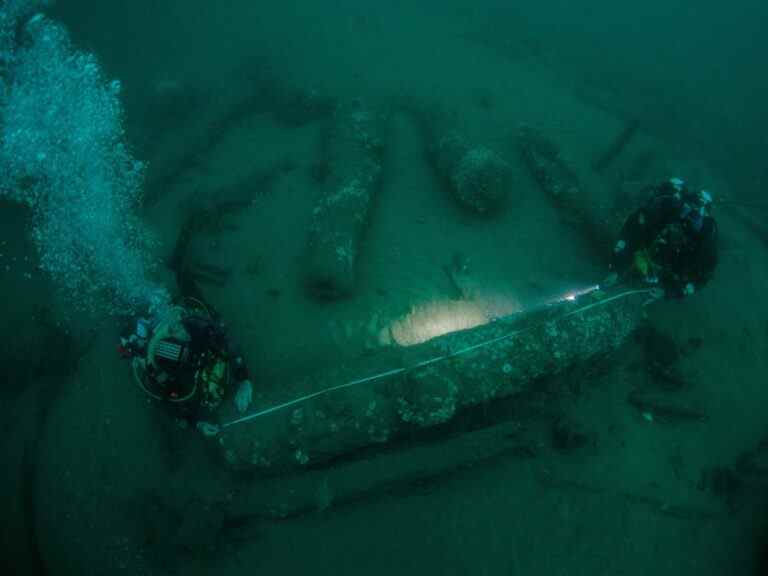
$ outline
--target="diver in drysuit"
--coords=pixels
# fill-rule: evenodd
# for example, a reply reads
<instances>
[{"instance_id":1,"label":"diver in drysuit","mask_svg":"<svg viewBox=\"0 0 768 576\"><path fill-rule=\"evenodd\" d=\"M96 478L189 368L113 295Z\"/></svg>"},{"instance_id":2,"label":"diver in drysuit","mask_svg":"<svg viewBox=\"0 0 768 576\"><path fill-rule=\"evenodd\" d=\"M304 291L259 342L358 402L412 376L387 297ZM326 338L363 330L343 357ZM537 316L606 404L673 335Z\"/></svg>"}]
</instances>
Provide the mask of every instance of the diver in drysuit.
<instances>
[{"instance_id":1,"label":"diver in drysuit","mask_svg":"<svg viewBox=\"0 0 768 576\"><path fill-rule=\"evenodd\" d=\"M692 192L685 182L675 177L651 188L649 199L626 219L613 252L611 266L616 280L629 283L638 283L659 289L659 294L668 299L680 298L694 294L710 280L718 263L718 226L711 214L712 198L707 191Z\"/></svg>"},{"instance_id":2,"label":"diver in drysuit","mask_svg":"<svg viewBox=\"0 0 768 576\"><path fill-rule=\"evenodd\" d=\"M131 358L135 378L144 391L153 398L167 402L178 409L178 415L208 436L218 433L217 412L224 400L231 397L238 412L245 412L252 402L253 388L243 355L227 335L221 323L214 319L202 304L190 301L186 306L175 306L159 320L138 319L131 333L121 338L119 351L124 358Z\"/></svg>"}]
</instances>

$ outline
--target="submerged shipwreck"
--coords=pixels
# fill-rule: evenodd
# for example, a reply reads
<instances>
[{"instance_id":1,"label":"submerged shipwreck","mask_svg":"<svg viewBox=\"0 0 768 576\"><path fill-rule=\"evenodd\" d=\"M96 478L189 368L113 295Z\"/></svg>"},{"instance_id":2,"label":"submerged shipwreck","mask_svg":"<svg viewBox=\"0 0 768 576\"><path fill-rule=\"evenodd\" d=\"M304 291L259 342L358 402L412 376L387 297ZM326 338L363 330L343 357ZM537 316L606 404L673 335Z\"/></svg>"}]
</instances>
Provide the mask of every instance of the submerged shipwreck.
<instances>
[{"instance_id":1,"label":"submerged shipwreck","mask_svg":"<svg viewBox=\"0 0 768 576\"><path fill-rule=\"evenodd\" d=\"M377 348L331 369L312 374L289 388L300 392L269 405L256 406L251 414L226 413L215 443L227 468L249 479L258 479L259 490L249 492L247 505L240 501L235 516L282 518L392 490L402 485L408 487L506 455L531 456L532 447L547 434L548 427L525 439L521 431L542 415L542 404L554 406L570 380L558 376L582 368L588 369L623 344L641 321L649 295L646 289L592 286L515 313L457 326L463 328L428 339L392 338L393 344ZM308 295L322 300L346 298L355 291L355 269L366 224L373 216L372 201L379 187L383 117L357 106L337 109L323 134L324 165L307 244L305 285ZM578 229L597 253L605 253L606 238L618 231L620 219L593 216L594 205L582 199L575 172L567 168L552 142L526 128L517 140L522 158L537 184L562 215L578 220ZM487 178L473 179L481 193L489 190ZM450 171L455 164L435 162L434 169ZM543 420L550 426L557 411L551 408ZM425 136L427 150L434 149L430 131ZM510 183L507 177L492 181L504 188ZM477 212L474 205L459 204L471 214ZM443 179L450 190L453 178ZM346 193L354 182L355 194Z\"/></svg>"},{"instance_id":2,"label":"submerged shipwreck","mask_svg":"<svg viewBox=\"0 0 768 576\"><path fill-rule=\"evenodd\" d=\"M446 424L462 411L498 400L530 392L540 378L561 373L573 365L607 353L618 347L637 326L648 298L648 289L605 291L595 287L581 296L572 295L532 310L500 318L481 326L440 336L420 344L404 347L389 347L339 368L318 374L305 382L306 396L227 423L219 440L226 459L234 467L281 471L322 465L377 445L412 436L416 431Z\"/></svg>"},{"instance_id":3,"label":"submerged shipwreck","mask_svg":"<svg viewBox=\"0 0 768 576\"><path fill-rule=\"evenodd\" d=\"M338 504L418 484L506 455L525 456L530 449L520 436L522 425L541 402L541 392L558 395L560 391L545 384L548 378L603 357L621 345L642 319L649 291L620 289L604 290L594 287L582 295L573 294L531 310L496 319L484 325L440 336L414 346L388 347L338 368L315 375L304 383L308 395L226 423L217 441L228 466L259 481L260 490L250 492L245 512L240 501L238 513L270 518L289 517L329 505L328 498ZM559 379L554 388L567 386L567 379Z\"/></svg>"},{"instance_id":4,"label":"submerged shipwreck","mask_svg":"<svg viewBox=\"0 0 768 576\"><path fill-rule=\"evenodd\" d=\"M332 367L313 372L268 391L244 416L227 403L213 444L224 469L255 487L231 508L231 516L280 519L417 485L502 458L534 457L548 439L554 447L583 440L588 435L562 421L571 387L598 377L608 358L642 324L650 289L594 285L509 314L509 308L461 319L461 308L436 305L424 319L416 315L390 325L390 336ZM327 107L310 119L317 122L318 163L310 170L312 193L306 236L296 260L301 295L320 306L335 305L358 295L371 224L381 216L376 212L387 194L393 136L404 122L411 125L432 177L465 222L488 223L516 201L511 159L464 133L453 115L427 103L402 102L390 109L355 101ZM507 142L539 192L584 242L598 268L607 271L613 247L632 203L618 204L570 160L563 144L539 128L523 125ZM171 259L181 292L204 301L211 295L213 309L228 278L223 274L211 279L218 266L206 248L212 237L229 228L223 217L244 211L252 205L248 193L269 191L284 170L278 165L255 173L234 187L198 194ZM595 159L592 176L611 172L638 129L632 122ZM464 265L460 256L452 267L442 267L454 287L454 303L473 302L476 294L461 284ZM282 290L270 286L266 292L276 299ZM645 399L634 400L639 410L648 411ZM439 331L418 323L440 324Z\"/></svg>"}]
</instances>

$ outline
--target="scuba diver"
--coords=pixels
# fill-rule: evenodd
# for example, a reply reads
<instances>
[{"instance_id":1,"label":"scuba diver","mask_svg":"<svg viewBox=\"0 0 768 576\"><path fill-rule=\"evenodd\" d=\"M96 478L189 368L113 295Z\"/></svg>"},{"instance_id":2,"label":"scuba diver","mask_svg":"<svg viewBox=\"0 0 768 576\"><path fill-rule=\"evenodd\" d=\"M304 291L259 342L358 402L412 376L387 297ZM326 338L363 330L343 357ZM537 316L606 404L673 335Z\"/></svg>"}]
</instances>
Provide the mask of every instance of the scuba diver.
<instances>
[{"instance_id":1,"label":"scuba diver","mask_svg":"<svg viewBox=\"0 0 768 576\"><path fill-rule=\"evenodd\" d=\"M161 318L153 320L139 318L131 332L122 337L118 350L122 357L131 360L134 377L141 388L152 398L163 401L177 408L181 419L193 424L205 435L215 435L220 429L216 423L218 409L232 393L230 382L238 383L232 399L238 412L245 412L252 402L253 388L243 356L227 336L221 323L216 320L202 303L188 298L183 306L174 306Z\"/></svg>"},{"instance_id":2,"label":"scuba diver","mask_svg":"<svg viewBox=\"0 0 768 576\"><path fill-rule=\"evenodd\" d=\"M658 295L668 299L681 298L694 294L710 280L718 261L718 230L716 222L711 214L712 196L706 191L692 192L680 178L673 178L650 188L650 198L625 221L613 251L611 265L614 280L636 283L658 287Z\"/></svg>"}]
</instances>

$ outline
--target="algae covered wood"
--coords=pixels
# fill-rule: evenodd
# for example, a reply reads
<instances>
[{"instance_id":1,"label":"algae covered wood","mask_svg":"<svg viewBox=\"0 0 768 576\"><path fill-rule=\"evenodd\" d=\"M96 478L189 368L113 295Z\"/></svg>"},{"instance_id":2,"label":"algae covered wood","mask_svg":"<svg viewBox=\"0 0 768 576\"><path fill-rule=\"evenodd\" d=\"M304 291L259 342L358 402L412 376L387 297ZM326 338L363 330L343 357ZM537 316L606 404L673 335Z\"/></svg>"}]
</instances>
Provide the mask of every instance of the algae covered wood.
<instances>
[{"instance_id":1,"label":"algae covered wood","mask_svg":"<svg viewBox=\"0 0 768 576\"><path fill-rule=\"evenodd\" d=\"M340 107L329 121L322 138L322 158L318 175L322 181L315 200L307 245L305 283L310 294L319 298L334 299L351 295L354 291L357 263L365 230L368 223L374 197L380 187L382 146L382 117L358 104L352 106Z\"/></svg>"},{"instance_id":2,"label":"algae covered wood","mask_svg":"<svg viewBox=\"0 0 768 576\"><path fill-rule=\"evenodd\" d=\"M518 142L523 160L540 189L557 210L561 219L579 232L589 244L597 257L604 262L608 261L622 221L595 200L591 193L585 189L575 167L566 158L557 142L539 130L529 126L522 126L518 135Z\"/></svg>"},{"instance_id":3,"label":"algae covered wood","mask_svg":"<svg viewBox=\"0 0 768 576\"><path fill-rule=\"evenodd\" d=\"M464 136L455 131L447 131L429 144L434 166L443 182L459 205L470 212L478 214L488 214L498 211L508 198L512 179L510 166L498 153L484 146L469 144Z\"/></svg>"},{"instance_id":4,"label":"algae covered wood","mask_svg":"<svg viewBox=\"0 0 768 576\"><path fill-rule=\"evenodd\" d=\"M234 468L253 468L277 471L317 465L403 436L415 430L433 427L450 421L459 411L530 390L540 378L562 372L574 363L603 354L618 347L634 329L639 321L648 295L646 290L613 293L597 290L574 301L564 299L529 313L504 317L475 328L444 335L414 346L383 348L380 352L315 375L296 388L312 393L333 387L337 389L306 401L224 429L218 440L226 460Z\"/></svg>"},{"instance_id":5,"label":"algae covered wood","mask_svg":"<svg viewBox=\"0 0 768 576\"><path fill-rule=\"evenodd\" d=\"M451 195L459 207L472 215L490 216L498 213L509 203L513 186L513 175L511 165L496 151L468 137L460 127L455 112L450 112L435 103L409 101L401 103L401 109L414 119L424 139L426 154L432 167L444 190Z\"/></svg>"}]
</instances>

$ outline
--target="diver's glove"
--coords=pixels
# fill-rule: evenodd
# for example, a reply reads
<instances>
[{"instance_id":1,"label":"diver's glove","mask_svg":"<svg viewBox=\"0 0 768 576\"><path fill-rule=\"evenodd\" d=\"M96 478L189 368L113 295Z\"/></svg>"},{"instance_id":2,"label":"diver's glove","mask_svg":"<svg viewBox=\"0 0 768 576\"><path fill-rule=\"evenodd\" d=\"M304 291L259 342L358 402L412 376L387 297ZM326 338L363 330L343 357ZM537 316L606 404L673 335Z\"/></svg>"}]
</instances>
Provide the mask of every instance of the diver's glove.
<instances>
[{"instance_id":1,"label":"diver's glove","mask_svg":"<svg viewBox=\"0 0 768 576\"><path fill-rule=\"evenodd\" d=\"M199 421L196 426L199 431L204 435L208 437L216 436L220 431L220 426L212 423L203 421Z\"/></svg>"},{"instance_id":2,"label":"diver's glove","mask_svg":"<svg viewBox=\"0 0 768 576\"><path fill-rule=\"evenodd\" d=\"M238 412L242 413L246 411L252 402L253 392L253 384L247 379L240 383L235 396L234 401Z\"/></svg>"}]
</instances>

